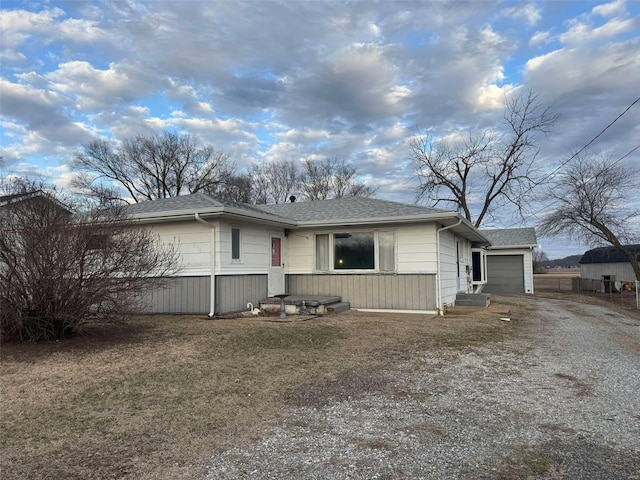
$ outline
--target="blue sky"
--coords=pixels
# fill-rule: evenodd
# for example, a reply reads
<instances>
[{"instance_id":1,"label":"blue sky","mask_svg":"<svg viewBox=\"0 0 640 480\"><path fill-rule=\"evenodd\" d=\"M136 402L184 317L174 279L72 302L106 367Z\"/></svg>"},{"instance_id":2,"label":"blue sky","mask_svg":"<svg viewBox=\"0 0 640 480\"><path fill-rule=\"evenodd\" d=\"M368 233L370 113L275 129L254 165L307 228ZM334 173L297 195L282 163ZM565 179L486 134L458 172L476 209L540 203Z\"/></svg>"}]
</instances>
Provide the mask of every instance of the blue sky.
<instances>
[{"instance_id":1,"label":"blue sky","mask_svg":"<svg viewBox=\"0 0 640 480\"><path fill-rule=\"evenodd\" d=\"M438 137L493 128L501 122L504 98L532 88L544 102L553 103L560 118L554 133L543 141L536 162L541 169L549 171L590 140L640 96L640 3L627 1L602 2L580 1L361 2L77 1L2 1L2 33L0 77L1 148L5 173L44 177L65 188L74 174L69 164L82 145L98 137L118 141L132 135L168 129L194 134L230 154L239 171L253 163L284 159L339 157L354 163L365 182L378 187L377 197L413 203L416 178L409 160L408 140L417 132L429 129ZM640 105L636 105L593 144L593 150L620 158L640 144ZM571 242L540 238L543 249L552 258L583 252L585 246ZM485 227L521 226L509 214ZM542 202L523 224L533 227L546 208ZM640 170L640 150L624 159L629 169Z\"/></svg>"}]
</instances>

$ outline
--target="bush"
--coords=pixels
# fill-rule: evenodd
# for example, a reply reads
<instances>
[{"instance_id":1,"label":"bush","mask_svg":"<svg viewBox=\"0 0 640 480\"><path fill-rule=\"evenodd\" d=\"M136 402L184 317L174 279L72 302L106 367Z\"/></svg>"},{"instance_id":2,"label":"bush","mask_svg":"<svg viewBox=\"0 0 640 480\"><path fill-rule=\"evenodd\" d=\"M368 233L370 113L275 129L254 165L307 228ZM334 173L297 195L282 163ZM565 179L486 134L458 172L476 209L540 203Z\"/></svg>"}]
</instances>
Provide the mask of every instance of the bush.
<instances>
[{"instance_id":1,"label":"bush","mask_svg":"<svg viewBox=\"0 0 640 480\"><path fill-rule=\"evenodd\" d=\"M174 248L162 246L150 232L137 226L117 208L76 215L53 197L41 193L0 206L0 334L3 340L14 339L33 341L54 339L75 335L82 324L89 321L107 321L116 320L137 309L142 294L145 290L159 286L166 281L164 277L177 271L178 257Z\"/></svg>"}]
</instances>

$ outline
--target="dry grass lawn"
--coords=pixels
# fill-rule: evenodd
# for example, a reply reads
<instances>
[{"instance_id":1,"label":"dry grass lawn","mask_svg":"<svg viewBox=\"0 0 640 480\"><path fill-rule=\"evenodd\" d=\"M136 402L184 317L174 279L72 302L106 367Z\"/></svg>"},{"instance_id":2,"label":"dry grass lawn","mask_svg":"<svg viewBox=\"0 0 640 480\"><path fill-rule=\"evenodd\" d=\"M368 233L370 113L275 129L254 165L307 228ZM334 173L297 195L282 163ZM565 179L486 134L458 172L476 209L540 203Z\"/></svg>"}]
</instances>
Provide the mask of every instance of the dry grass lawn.
<instances>
[{"instance_id":1,"label":"dry grass lawn","mask_svg":"<svg viewBox=\"0 0 640 480\"><path fill-rule=\"evenodd\" d=\"M323 405L341 398L390 387L391 379L384 376L384 365L423 351L436 351L439 347L460 348L504 339L515 331L519 322L500 322L492 310L477 314L442 318L418 315L346 313L339 315L280 323L268 318L206 319L194 316L147 316L134 318L126 325L92 326L80 338L37 344L7 344L2 346L0 380L0 476L4 479L79 479L102 478L168 479L195 478L204 473L212 452L249 442L296 405ZM527 307L517 298L511 306L513 319Z\"/></svg>"}]
</instances>

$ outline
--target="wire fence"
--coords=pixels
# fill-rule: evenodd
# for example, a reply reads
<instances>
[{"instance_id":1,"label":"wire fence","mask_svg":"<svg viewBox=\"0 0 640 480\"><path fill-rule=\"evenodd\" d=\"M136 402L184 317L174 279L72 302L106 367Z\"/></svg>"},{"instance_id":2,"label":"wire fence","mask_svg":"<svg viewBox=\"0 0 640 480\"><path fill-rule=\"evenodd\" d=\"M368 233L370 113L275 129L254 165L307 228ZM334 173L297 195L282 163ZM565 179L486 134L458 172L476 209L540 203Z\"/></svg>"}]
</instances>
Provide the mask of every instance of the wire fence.
<instances>
[{"instance_id":1,"label":"wire fence","mask_svg":"<svg viewBox=\"0 0 640 480\"><path fill-rule=\"evenodd\" d=\"M624 282L596 279L590 279L576 277L571 278L572 286L572 291L593 296L598 296L603 299L613 302L640 309L640 282L636 280L632 282Z\"/></svg>"}]
</instances>

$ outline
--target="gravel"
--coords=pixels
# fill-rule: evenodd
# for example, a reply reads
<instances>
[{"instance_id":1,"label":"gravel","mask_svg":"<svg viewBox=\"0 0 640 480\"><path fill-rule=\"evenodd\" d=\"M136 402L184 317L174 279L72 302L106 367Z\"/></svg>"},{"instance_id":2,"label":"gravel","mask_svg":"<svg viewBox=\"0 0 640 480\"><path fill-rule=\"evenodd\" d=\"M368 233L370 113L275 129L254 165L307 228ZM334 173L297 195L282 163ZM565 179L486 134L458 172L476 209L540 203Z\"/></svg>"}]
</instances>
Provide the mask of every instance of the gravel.
<instances>
[{"instance_id":1,"label":"gravel","mask_svg":"<svg viewBox=\"0 0 640 480\"><path fill-rule=\"evenodd\" d=\"M231 449L213 457L207 479L267 479L284 478L329 479L423 478L427 479L532 478L595 479L640 479L640 321L602 307L550 299L530 298L536 308L528 319L518 320L518 335L504 342L460 350L446 349L424 352L403 363L391 362L382 373L393 381L363 395L317 407L290 407L284 421L272 428L261 440L242 448Z\"/></svg>"}]
</instances>

